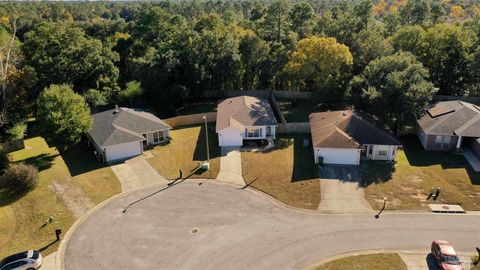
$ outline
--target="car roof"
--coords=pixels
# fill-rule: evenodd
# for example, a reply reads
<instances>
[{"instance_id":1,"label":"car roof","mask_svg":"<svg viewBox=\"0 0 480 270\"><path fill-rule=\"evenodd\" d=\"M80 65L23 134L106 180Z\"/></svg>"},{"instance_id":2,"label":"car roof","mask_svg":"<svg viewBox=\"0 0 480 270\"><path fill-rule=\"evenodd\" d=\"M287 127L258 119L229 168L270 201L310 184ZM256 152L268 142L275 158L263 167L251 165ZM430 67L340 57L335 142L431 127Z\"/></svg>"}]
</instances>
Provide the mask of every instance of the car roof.
<instances>
[{"instance_id":1,"label":"car roof","mask_svg":"<svg viewBox=\"0 0 480 270\"><path fill-rule=\"evenodd\" d=\"M439 244L440 249L442 254L447 255L456 255L456 253L453 247L449 244Z\"/></svg>"},{"instance_id":2,"label":"car roof","mask_svg":"<svg viewBox=\"0 0 480 270\"><path fill-rule=\"evenodd\" d=\"M12 262L28 258L29 256L29 251L25 251L23 252L22 252L9 256L5 258L0 261L0 267L2 267Z\"/></svg>"}]
</instances>

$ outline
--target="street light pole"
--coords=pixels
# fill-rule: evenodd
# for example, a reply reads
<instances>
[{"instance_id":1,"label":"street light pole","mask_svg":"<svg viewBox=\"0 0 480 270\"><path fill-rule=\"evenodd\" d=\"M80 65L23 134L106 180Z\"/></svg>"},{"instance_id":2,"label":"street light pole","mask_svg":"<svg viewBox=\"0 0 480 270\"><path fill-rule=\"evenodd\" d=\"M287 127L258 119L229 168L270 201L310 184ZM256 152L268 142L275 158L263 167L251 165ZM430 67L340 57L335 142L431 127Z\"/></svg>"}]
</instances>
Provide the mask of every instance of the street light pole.
<instances>
[{"instance_id":1,"label":"street light pole","mask_svg":"<svg viewBox=\"0 0 480 270\"><path fill-rule=\"evenodd\" d=\"M382 208L379 212L379 213L375 215L376 220L377 219L379 218L381 213L382 213L386 206L387 199L385 196L383 199L384 204L383 202L383 206Z\"/></svg>"},{"instance_id":2,"label":"street light pole","mask_svg":"<svg viewBox=\"0 0 480 270\"><path fill-rule=\"evenodd\" d=\"M210 160L209 149L208 132L207 119L206 115L201 118L204 119L205 123L205 131L206 141L207 157L208 165L209 167Z\"/></svg>"}]
</instances>

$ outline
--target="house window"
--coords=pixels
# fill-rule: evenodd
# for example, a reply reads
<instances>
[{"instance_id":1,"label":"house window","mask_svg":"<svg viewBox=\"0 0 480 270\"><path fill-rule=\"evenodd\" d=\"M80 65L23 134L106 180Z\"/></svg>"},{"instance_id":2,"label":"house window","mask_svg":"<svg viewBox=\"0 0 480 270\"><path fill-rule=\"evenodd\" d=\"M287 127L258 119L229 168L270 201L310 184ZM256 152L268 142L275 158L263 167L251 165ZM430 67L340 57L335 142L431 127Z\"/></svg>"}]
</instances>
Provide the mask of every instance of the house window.
<instances>
[{"instance_id":1,"label":"house window","mask_svg":"<svg viewBox=\"0 0 480 270\"><path fill-rule=\"evenodd\" d=\"M157 131L159 132L155 132L151 133L153 134L153 142L156 143L164 141L164 132L162 131Z\"/></svg>"},{"instance_id":2,"label":"house window","mask_svg":"<svg viewBox=\"0 0 480 270\"><path fill-rule=\"evenodd\" d=\"M387 150L379 150L377 154L379 155L377 156L387 156L388 153Z\"/></svg>"},{"instance_id":3,"label":"house window","mask_svg":"<svg viewBox=\"0 0 480 270\"><path fill-rule=\"evenodd\" d=\"M267 126L266 129L266 136L270 136L271 134L271 126Z\"/></svg>"},{"instance_id":4,"label":"house window","mask_svg":"<svg viewBox=\"0 0 480 270\"><path fill-rule=\"evenodd\" d=\"M372 155L373 153L373 146L369 145L367 146L368 150L368 155Z\"/></svg>"},{"instance_id":5,"label":"house window","mask_svg":"<svg viewBox=\"0 0 480 270\"><path fill-rule=\"evenodd\" d=\"M450 145L451 139L451 137L449 136L436 136L435 139L435 147L438 148L443 148L448 149Z\"/></svg>"},{"instance_id":6,"label":"house window","mask_svg":"<svg viewBox=\"0 0 480 270\"><path fill-rule=\"evenodd\" d=\"M262 129L260 128L247 128L245 131L246 138L258 138L262 136Z\"/></svg>"}]
</instances>

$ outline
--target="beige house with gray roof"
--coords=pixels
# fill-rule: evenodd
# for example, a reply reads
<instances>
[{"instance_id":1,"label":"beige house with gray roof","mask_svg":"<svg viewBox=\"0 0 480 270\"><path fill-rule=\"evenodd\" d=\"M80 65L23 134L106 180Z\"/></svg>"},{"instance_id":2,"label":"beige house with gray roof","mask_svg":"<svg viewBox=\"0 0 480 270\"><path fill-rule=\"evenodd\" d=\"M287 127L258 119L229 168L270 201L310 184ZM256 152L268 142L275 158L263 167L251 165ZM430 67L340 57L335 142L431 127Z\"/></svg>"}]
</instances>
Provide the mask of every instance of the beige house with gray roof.
<instances>
[{"instance_id":1,"label":"beige house with gray roof","mask_svg":"<svg viewBox=\"0 0 480 270\"><path fill-rule=\"evenodd\" d=\"M452 151L465 147L470 148L475 155L480 158L480 107L470 103L454 100L456 101L449 101L439 102L429 107L426 111L425 115L417 121L417 134L421 143L426 150L431 151Z\"/></svg>"},{"instance_id":2,"label":"beige house with gray roof","mask_svg":"<svg viewBox=\"0 0 480 270\"><path fill-rule=\"evenodd\" d=\"M129 158L143 154L144 147L162 143L168 140L171 127L166 123L152 114L147 112L121 107L97 113L92 115L93 124L91 130L85 134L95 149L96 154L103 162L110 162Z\"/></svg>"},{"instance_id":3,"label":"beige house with gray roof","mask_svg":"<svg viewBox=\"0 0 480 270\"><path fill-rule=\"evenodd\" d=\"M217 109L216 130L218 136L219 146L242 146L245 140L275 139L277 121L269 101L265 99L249 96L240 96L226 99L220 102Z\"/></svg>"}]
</instances>

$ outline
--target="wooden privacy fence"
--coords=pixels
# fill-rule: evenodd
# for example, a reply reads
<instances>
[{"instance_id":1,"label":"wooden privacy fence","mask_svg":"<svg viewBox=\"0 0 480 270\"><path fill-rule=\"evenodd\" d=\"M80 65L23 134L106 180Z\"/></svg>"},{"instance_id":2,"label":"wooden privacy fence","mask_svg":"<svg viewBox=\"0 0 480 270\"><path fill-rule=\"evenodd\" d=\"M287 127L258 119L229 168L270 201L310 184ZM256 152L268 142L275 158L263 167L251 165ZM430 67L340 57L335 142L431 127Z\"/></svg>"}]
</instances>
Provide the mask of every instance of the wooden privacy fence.
<instances>
[{"instance_id":1,"label":"wooden privacy fence","mask_svg":"<svg viewBox=\"0 0 480 270\"><path fill-rule=\"evenodd\" d=\"M291 122L293 123L278 124L277 129L277 134L294 133L310 133L310 126L308 122Z\"/></svg>"},{"instance_id":2,"label":"wooden privacy fence","mask_svg":"<svg viewBox=\"0 0 480 270\"><path fill-rule=\"evenodd\" d=\"M286 124L287 123L278 103L274 95L272 95L270 101L272 102L270 102L275 113L277 114L280 119L279 119L282 124Z\"/></svg>"},{"instance_id":3,"label":"wooden privacy fence","mask_svg":"<svg viewBox=\"0 0 480 270\"><path fill-rule=\"evenodd\" d=\"M24 140L22 139L16 139L18 140L14 140L0 143L0 147L4 152L9 153L15 151L20 150L25 148Z\"/></svg>"},{"instance_id":4,"label":"wooden privacy fence","mask_svg":"<svg viewBox=\"0 0 480 270\"><path fill-rule=\"evenodd\" d=\"M215 112L211 112L207 113L203 113L187 115L183 115L170 118L162 120L174 128L179 126L183 126L197 124L204 123L203 116L207 116L207 122L215 122L217 113Z\"/></svg>"}]
</instances>

